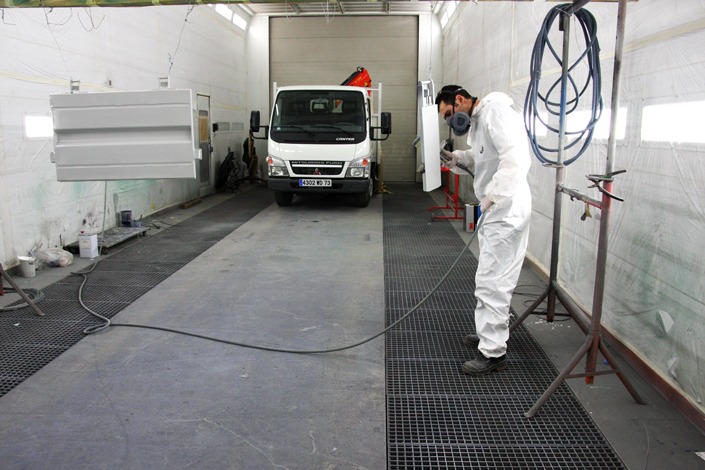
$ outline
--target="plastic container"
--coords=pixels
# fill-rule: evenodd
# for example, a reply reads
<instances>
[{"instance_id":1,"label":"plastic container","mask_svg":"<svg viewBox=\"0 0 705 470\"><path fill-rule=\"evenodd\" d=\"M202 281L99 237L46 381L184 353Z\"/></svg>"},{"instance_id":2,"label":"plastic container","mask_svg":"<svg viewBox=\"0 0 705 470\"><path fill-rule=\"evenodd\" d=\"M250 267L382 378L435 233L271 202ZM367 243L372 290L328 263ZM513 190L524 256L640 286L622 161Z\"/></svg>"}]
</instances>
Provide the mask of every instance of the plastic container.
<instances>
[{"instance_id":1,"label":"plastic container","mask_svg":"<svg viewBox=\"0 0 705 470\"><path fill-rule=\"evenodd\" d=\"M20 269L22 276L26 278L35 277L36 271L36 262L35 258L27 256L18 256L20 263Z\"/></svg>"},{"instance_id":2,"label":"plastic container","mask_svg":"<svg viewBox=\"0 0 705 470\"><path fill-rule=\"evenodd\" d=\"M477 205L465 204L464 223L464 227L465 231L471 233L476 230L477 223L480 216L480 207Z\"/></svg>"},{"instance_id":3,"label":"plastic container","mask_svg":"<svg viewBox=\"0 0 705 470\"><path fill-rule=\"evenodd\" d=\"M98 256L98 250L97 235L95 234L90 235L85 233L83 231L78 235L79 253L80 258L94 258Z\"/></svg>"}]
</instances>

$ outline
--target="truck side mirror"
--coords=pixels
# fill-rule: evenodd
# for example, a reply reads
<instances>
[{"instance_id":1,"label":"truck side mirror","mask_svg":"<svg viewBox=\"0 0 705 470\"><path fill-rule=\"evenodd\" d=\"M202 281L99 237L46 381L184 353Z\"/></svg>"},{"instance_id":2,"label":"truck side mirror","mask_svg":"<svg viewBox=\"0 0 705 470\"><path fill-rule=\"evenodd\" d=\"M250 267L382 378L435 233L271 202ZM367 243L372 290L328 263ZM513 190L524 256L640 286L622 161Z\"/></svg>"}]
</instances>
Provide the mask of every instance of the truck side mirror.
<instances>
[{"instance_id":1,"label":"truck side mirror","mask_svg":"<svg viewBox=\"0 0 705 470\"><path fill-rule=\"evenodd\" d=\"M381 123L380 130L382 134L387 135L391 134L392 130L392 122L391 113L387 112L381 112Z\"/></svg>"},{"instance_id":2,"label":"truck side mirror","mask_svg":"<svg viewBox=\"0 0 705 470\"><path fill-rule=\"evenodd\" d=\"M259 139L266 140L268 137L268 132L269 126L264 124L264 126L260 124L260 111L255 110L251 111L250 122L250 130L249 135L254 139ZM258 137L254 135L256 133L260 131L260 127L264 129L264 137Z\"/></svg>"},{"instance_id":3,"label":"truck side mirror","mask_svg":"<svg viewBox=\"0 0 705 470\"><path fill-rule=\"evenodd\" d=\"M260 126L260 112L258 111L253 111L255 110L251 111L250 122L250 131L254 133L259 132Z\"/></svg>"},{"instance_id":4,"label":"truck side mirror","mask_svg":"<svg viewBox=\"0 0 705 470\"><path fill-rule=\"evenodd\" d=\"M382 112L380 116L380 126L370 126L371 140L377 141L386 140L391 133L391 113L387 112ZM380 133L386 137L383 138L374 136L375 129L379 129Z\"/></svg>"}]
</instances>

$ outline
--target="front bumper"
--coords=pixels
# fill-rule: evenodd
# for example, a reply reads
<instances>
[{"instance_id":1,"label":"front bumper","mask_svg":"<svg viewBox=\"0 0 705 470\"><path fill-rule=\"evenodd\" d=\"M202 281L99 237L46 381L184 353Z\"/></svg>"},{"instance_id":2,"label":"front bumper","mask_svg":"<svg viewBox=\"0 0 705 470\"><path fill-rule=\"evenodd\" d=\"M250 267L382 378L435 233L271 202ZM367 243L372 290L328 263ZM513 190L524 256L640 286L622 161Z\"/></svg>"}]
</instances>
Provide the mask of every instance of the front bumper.
<instances>
[{"instance_id":1,"label":"front bumper","mask_svg":"<svg viewBox=\"0 0 705 470\"><path fill-rule=\"evenodd\" d=\"M371 179L332 179L332 186L328 187L299 187L299 178L274 178L270 177L268 181L268 188L276 191L300 193L300 194L309 193L331 193L352 194L368 192Z\"/></svg>"}]
</instances>

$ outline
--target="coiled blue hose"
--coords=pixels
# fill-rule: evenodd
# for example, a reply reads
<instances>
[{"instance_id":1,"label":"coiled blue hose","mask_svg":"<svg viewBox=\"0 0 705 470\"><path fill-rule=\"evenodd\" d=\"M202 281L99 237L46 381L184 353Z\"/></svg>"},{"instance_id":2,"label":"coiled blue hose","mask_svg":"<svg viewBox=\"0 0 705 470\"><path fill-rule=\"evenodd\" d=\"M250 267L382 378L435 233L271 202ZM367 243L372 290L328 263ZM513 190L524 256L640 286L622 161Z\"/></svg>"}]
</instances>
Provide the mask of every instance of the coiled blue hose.
<instances>
[{"instance_id":1,"label":"coiled blue hose","mask_svg":"<svg viewBox=\"0 0 705 470\"><path fill-rule=\"evenodd\" d=\"M568 165L576 160L584 153L591 141L595 125L602 114L603 104L601 96L601 74L596 20L590 12L582 8L574 13L582 30L585 48L578 58L566 69L567 79L571 98L566 100L564 112L566 116L576 110L583 95L590 89L590 120L582 130L565 131L566 142L564 146L565 150L578 146L582 141L582 145L572 158L563 159L563 164ZM561 116L561 76L549 86L546 93L542 95L539 89L544 53L547 46L557 63L563 68L562 57L555 50L548 37L552 25L555 19L564 13L571 4L563 4L552 8L546 17L534 45L531 60L531 77L524 104L524 116L525 126L533 152L543 164L557 164L557 161L551 158L552 154L558 155L559 149L545 146L538 143L536 133L538 122L547 128L549 133L559 134L559 129L550 125L539 116L539 105L543 105L549 115ZM584 84L580 88L572 75L578 65L586 58L588 71ZM555 93L559 93L559 99L552 98Z\"/></svg>"}]
</instances>

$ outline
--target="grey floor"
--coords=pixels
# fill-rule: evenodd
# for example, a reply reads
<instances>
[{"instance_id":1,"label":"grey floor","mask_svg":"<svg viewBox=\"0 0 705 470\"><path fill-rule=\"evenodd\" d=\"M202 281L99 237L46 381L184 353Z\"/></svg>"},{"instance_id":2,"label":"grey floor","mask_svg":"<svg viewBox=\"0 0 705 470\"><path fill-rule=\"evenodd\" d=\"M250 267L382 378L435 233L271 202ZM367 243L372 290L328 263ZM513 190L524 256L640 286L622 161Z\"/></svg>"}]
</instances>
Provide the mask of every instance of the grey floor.
<instances>
[{"instance_id":1,"label":"grey floor","mask_svg":"<svg viewBox=\"0 0 705 470\"><path fill-rule=\"evenodd\" d=\"M0 468L197 468L382 469L386 467L385 362L382 337L352 350L323 355L295 355L249 349L157 331L115 327L84 339L0 399ZM163 326L231 340L275 347L310 350L348 345L384 328L384 277L382 231L382 195L364 209L313 200L284 209L272 204L118 314L115 321ZM569 385L629 469L705 468L705 461L695 453L705 451L705 437L630 369L626 373L650 404L637 405L614 377L598 377L590 388L578 379L569 380ZM548 324L533 316L525 323L559 369L584 342L581 331L567 322ZM77 258L74 267L43 270L32 279L14 278L24 287L44 287L88 263ZM192 208L162 214L162 220L175 224L238 194L218 194ZM543 279L526 267L521 277L522 291L542 292ZM523 311L522 296L515 296L515 310Z\"/></svg>"}]
</instances>

